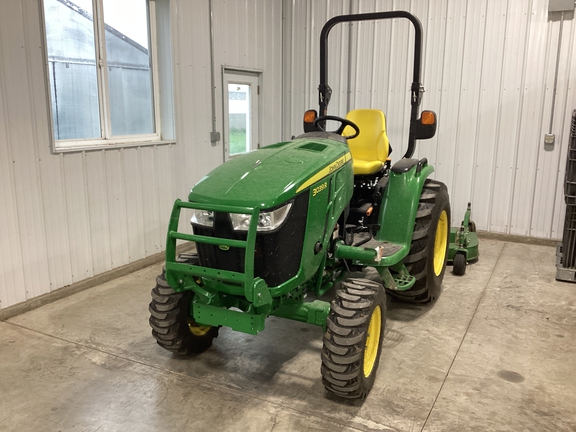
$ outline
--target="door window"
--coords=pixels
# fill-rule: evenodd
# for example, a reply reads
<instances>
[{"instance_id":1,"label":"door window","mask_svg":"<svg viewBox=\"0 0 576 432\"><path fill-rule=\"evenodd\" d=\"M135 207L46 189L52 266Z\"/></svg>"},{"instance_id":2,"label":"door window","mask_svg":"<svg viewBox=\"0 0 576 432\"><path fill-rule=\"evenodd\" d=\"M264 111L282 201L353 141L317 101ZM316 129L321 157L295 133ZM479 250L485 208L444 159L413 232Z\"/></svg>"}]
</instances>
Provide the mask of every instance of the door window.
<instances>
[{"instance_id":1,"label":"door window","mask_svg":"<svg viewBox=\"0 0 576 432\"><path fill-rule=\"evenodd\" d=\"M226 159L241 154L251 151L259 147L259 134L258 130L259 108L259 77L257 73L240 72L224 70L224 76L225 92L224 96L225 118L225 145Z\"/></svg>"}]
</instances>

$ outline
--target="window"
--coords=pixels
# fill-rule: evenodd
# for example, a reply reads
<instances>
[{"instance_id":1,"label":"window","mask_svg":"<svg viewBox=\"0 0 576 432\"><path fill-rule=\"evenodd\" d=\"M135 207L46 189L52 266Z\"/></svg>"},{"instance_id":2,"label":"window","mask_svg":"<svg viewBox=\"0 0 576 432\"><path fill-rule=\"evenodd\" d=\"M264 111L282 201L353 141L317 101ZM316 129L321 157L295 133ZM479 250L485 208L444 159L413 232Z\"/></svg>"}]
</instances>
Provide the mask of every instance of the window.
<instances>
[{"instance_id":1,"label":"window","mask_svg":"<svg viewBox=\"0 0 576 432\"><path fill-rule=\"evenodd\" d=\"M46 37L48 71L55 150L82 149L89 147L102 147L161 140L160 132L158 86L154 48L154 3L146 0L43 0Z\"/></svg>"},{"instance_id":2,"label":"window","mask_svg":"<svg viewBox=\"0 0 576 432\"><path fill-rule=\"evenodd\" d=\"M233 70L224 68L223 73L225 90L224 95L224 110L226 114L224 119L225 149L226 158L248 152L259 147L259 90L260 74L256 72Z\"/></svg>"}]
</instances>

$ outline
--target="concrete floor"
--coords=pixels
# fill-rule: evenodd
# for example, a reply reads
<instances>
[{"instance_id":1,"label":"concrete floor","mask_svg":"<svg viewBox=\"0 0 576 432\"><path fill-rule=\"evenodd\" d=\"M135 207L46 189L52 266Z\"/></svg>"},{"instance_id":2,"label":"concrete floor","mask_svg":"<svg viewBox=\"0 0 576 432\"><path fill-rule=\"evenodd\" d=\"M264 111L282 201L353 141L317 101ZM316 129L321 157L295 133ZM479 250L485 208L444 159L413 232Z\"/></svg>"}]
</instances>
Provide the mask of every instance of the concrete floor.
<instances>
[{"instance_id":1,"label":"concrete floor","mask_svg":"<svg viewBox=\"0 0 576 432\"><path fill-rule=\"evenodd\" d=\"M156 345L147 322L149 294L160 266L153 266L0 323L0 431L305 431L309 430L480 431L576 431L576 284L555 282L555 249L550 247L482 240L480 260L462 278L446 273L442 294L435 304L427 306L408 305L388 300L389 313L382 357L375 386L364 404L342 402L325 394L320 377L321 329L308 325L271 317L266 330L256 337L222 329L211 350L194 358L178 358Z\"/></svg>"}]
</instances>

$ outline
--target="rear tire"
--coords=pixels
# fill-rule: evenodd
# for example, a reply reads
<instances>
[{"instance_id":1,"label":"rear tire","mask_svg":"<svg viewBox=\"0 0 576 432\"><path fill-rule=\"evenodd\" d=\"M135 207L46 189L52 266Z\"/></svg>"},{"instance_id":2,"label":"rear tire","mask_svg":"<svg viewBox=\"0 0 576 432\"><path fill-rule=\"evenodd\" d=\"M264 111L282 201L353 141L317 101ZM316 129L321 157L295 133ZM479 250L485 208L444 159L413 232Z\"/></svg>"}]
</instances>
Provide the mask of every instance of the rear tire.
<instances>
[{"instance_id":1,"label":"rear tire","mask_svg":"<svg viewBox=\"0 0 576 432\"><path fill-rule=\"evenodd\" d=\"M387 291L393 296L410 302L426 302L435 300L439 295L447 261L449 245L450 223L451 218L449 198L446 186L440 182L428 179L425 183L422 191L418 207L410 251L409 255L404 259L404 263L410 273L416 280L412 288L406 291Z\"/></svg>"},{"instance_id":2,"label":"rear tire","mask_svg":"<svg viewBox=\"0 0 576 432\"><path fill-rule=\"evenodd\" d=\"M321 371L323 384L328 391L340 397L352 399L362 399L366 397L373 386L380 358L386 319L386 294L382 285L371 280L351 278L343 281L331 305L331 311L327 321L327 328L323 338L322 361Z\"/></svg>"},{"instance_id":3,"label":"rear tire","mask_svg":"<svg viewBox=\"0 0 576 432\"><path fill-rule=\"evenodd\" d=\"M169 286L165 278L164 270L156 279L156 285L151 292L152 300L149 306L150 316L149 323L152 328L152 335L160 346L169 351L182 355L202 352L208 349L212 344L213 339L218 336L218 327L198 325L190 315L190 310L194 294L192 291L176 292Z\"/></svg>"}]
</instances>

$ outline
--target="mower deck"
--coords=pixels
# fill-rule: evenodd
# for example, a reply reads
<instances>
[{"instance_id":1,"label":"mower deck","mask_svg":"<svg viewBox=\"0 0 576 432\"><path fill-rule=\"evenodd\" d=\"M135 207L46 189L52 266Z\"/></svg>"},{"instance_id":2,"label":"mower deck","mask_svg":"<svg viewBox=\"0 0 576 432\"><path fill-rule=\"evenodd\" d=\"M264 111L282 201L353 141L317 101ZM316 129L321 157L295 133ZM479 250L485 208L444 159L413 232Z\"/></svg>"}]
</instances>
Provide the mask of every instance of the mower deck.
<instances>
[{"instance_id":1,"label":"mower deck","mask_svg":"<svg viewBox=\"0 0 576 432\"><path fill-rule=\"evenodd\" d=\"M450 234L450 241L448 255L448 262L453 264L453 271L455 275L464 275L466 270L467 263L477 259L479 256L479 243L475 223L470 220L471 209L471 205L469 202L463 222L459 228L452 228Z\"/></svg>"}]
</instances>

